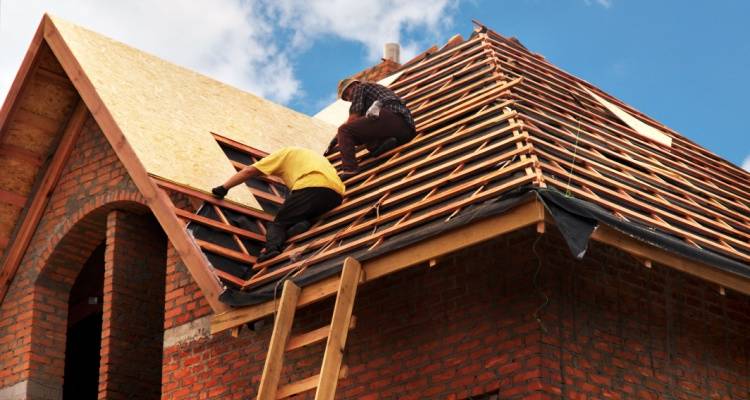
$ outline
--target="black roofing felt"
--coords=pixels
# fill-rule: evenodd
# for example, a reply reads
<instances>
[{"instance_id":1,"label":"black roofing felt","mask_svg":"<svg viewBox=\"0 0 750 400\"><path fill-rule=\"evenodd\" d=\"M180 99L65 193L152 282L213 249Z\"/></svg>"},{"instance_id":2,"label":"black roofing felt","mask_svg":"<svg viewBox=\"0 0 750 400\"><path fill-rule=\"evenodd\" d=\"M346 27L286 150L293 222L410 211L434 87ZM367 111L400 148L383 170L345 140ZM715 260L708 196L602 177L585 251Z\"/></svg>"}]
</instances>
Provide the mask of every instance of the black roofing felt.
<instances>
[{"instance_id":1,"label":"black roofing felt","mask_svg":"<svg viewBox=\"0 0 750 400\"><path fill-rule=\"evenodd\" d=\"M291 279L298 285L303 287L340 273L344 258L350 256L363 261L400 249L458 227L467 225L477 220L504 213L513 208L534 198L538 198L549 212L568 245L572 255L581 260L585 255L592 232L601 224L611 227L633 238L651 245L716 267L725 271L750 278L750 266L710 251L691 246L662 232L636 223L621 220L595 204L567 196L554 189L542 189L528 186L509 191L502 197L469 207L447 222L443 220L435 221L393 237L384 245L371 251L363 250L337 257L309 267L301 274ZM228 287L220 297L220 301L235 307L252 305L268 301L279 295L282 279L245 291L241 291Z\"/></svg>"}]
</instances>

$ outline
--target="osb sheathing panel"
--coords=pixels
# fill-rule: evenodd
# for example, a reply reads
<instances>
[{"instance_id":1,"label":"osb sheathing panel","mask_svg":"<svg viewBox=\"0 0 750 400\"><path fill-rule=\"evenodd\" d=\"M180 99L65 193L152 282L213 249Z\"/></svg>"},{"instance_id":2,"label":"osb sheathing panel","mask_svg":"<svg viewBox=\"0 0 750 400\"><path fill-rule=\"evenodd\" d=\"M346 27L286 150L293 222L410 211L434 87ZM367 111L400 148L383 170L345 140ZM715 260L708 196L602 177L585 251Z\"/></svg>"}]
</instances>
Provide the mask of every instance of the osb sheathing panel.
<instances>
[{"instance_id":1,"label":"osb sheathing panel","mask_svg":"<svg viewBox=\"0 0 750 400\"><path fill-rule=\"evenodd\" d=\"M150 174L204 191L223 182L236 171L210 133L215 132L250 146L270 152L288 145L298 145L321 152L335 132L335 127L175 65L54 17L52 20L140 160ZM229 193L228 199L256 208L261 208L247 189L242 185Z\"/></svg>"},{"instance_id":2,"label":"osb sheathing panel","mask_svg":"<svg viewBox=\"0 0 750 400\"><path fill-rule=\"evenodd\" d=\"M0 158L0 183L0 189L25 196L29 194L35 180L39 168L31 168L27 162L8 157Z\"/></svg>"},{"instance_id":3,"label":"osb sheathing panel","mask_svg":"<svg viewBox=\"0 0 750 400\"><path fill-rule=\"evenodd\" d=\"M50 149L50 146L56 137L56 132L49 131L15 121L10 122L7 130L2 138L3 143L9 143L33 152L41 156L46 156Z\"/></svg>"},{"instance_id":4,"label":"osb sheathing panel","mask_svg":"<svg viewBox=\"0 0 750 400\"><path fill-rule=\"evenodd\" d=\"M68 116L72 110L73 104L72 100L77 95L73 87L61 85L58 81L51 81L36 73L29 82L22 95L22 99L21 108L35 114L55 120L62 120Z\"/></svg>"}]
</instances>

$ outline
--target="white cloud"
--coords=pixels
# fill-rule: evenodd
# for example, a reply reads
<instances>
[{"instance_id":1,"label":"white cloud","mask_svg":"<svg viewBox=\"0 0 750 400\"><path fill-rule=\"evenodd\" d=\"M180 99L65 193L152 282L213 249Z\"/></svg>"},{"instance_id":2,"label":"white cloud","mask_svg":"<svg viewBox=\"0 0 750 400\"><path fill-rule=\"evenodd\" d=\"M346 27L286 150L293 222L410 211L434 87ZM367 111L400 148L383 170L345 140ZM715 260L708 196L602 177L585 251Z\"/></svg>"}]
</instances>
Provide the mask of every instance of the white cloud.
<instances>
[{"instance_id":1,"label":"white cloud","mask_svg":"<svg viewBox=\"0 0 750 400\"><path fill-rule=\"evenodd\" d=\"M209 76L276 101L284 103L302 95L300 81L295 77L294 60L297 54L310 48L315 42L334 37L363 44L367 50L368 61L378 60L384 41L400 41L405 32L417 31L434 40L443 29L451 24L449 13L455 9L455 0L418 0L407 2L388 0L361 3L344 0L325 1L281 0L219 0L192 2L177 0L139 0L117 1L86 0L0 0L0 98L4 98L43 13L48 12ZM402 58L406 60L425 45L411 42L403 44ZM281 31L292 34L292 43L281 43Z\"/></svg>"},{"instance_id":2,"label":"white cloud","mask_svg":"<svg viewBox=\"0 0 750 400\"><path fill-rule=\"evenodd\" d=\"M743 162L741 167L747 171L750 172L750 155L748 155Z\"/></svg>"},{"instance_id":3,"label":"white cloud","mask_svg":"<svg viewBox=\"0 0 750 400\"><path fill-rule=\"evenodd\" d=\"M584 0L587 5L591 5L595 3L605 8L611 8L613 5L613 0Z\"/></svg>"},{"instance_id":4,"label":"white cloud","mask_svg":"<svg viewBox=\"0 0 750 400\"><path fill-rule=\"evenodd\" d=\"M417 30L425 30L429 39L434 39L452 25L451 14L457 7L457 1L445 0L386 0L357 2L348 0L265 0L265 4L270 15L274 16L280 26L295 31L293 43L296 47L301 48L318 39L330 35L361 43L366 46L369 60L377 60L381 54L383 43L388 42L401 42L405 33ZM416 53L417 44L412 42L402 43L404 51L401 59L408 59Z\"/></svg>"},{"instance_id":5,"label":"white cloud","mask_svg":"<svg viewBox=\"0 0 750 400\"><path fill-rule=\"evenodd\" d=\"M46 11L176 63L266 97L279 101L288 101L299 90L299 83L295 78L290 60L270 39L272 30L267 21L257 15L249 3L232 0L219 0L187 3L177 0L148 1L144 0L114 1L80 0L57 1L51 0L12 0L2 2L0 26L0 48L4 54L0 61L0 93L6 93L42 15Z\"/></svg>"}]
</instances>

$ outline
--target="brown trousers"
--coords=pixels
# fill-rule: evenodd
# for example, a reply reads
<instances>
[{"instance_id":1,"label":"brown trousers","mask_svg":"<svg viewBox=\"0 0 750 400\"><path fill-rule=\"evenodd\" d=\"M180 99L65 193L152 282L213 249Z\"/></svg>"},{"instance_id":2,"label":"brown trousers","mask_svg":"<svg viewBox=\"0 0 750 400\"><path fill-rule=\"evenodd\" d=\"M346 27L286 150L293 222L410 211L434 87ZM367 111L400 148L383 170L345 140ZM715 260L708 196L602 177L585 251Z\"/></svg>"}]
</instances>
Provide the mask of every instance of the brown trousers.
<instances>
[{"instance_id":1,"label":"brown trousers","mask_svg":"<svg viewBox=\"0 0 750 400\"><path fill-rule=\"evenodd\" d=\"M399 145L408 142L414 137L414 133L409 126L401 116L386 109L381 109L379 117L364 117L354 121L341 125L338 130L337 137L338 146L342 155L342 164L345 169L356 169L358 165L356 157L355 145L365 145L367 149L371 151L375 149L385 140L392 137L396 138Z\"/></svg>"}]
</instances>

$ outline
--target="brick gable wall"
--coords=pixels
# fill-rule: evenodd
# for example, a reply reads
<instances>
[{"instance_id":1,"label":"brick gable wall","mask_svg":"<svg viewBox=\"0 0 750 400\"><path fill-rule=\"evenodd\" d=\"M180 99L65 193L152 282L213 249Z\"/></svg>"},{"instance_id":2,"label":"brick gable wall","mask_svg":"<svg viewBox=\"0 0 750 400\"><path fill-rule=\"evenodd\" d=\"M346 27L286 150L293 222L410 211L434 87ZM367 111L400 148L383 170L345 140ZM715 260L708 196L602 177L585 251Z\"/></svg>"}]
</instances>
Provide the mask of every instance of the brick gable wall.
<instances>
[{"instance_id":1,"label":"brick gable wall","mask_svg":"<svg viewBox=\"0 0 750 400\"><path fill-rule=\"evenodd\" d=\"M0 308L0 398L57 399L61 395L68 307L67 300L70 289L84 263L96 247L105 242L108 212L115 210L144 215L149 214L143 199L93 118L88 118L64 169L7 295Z\"/></svg>"}]
</instances>

